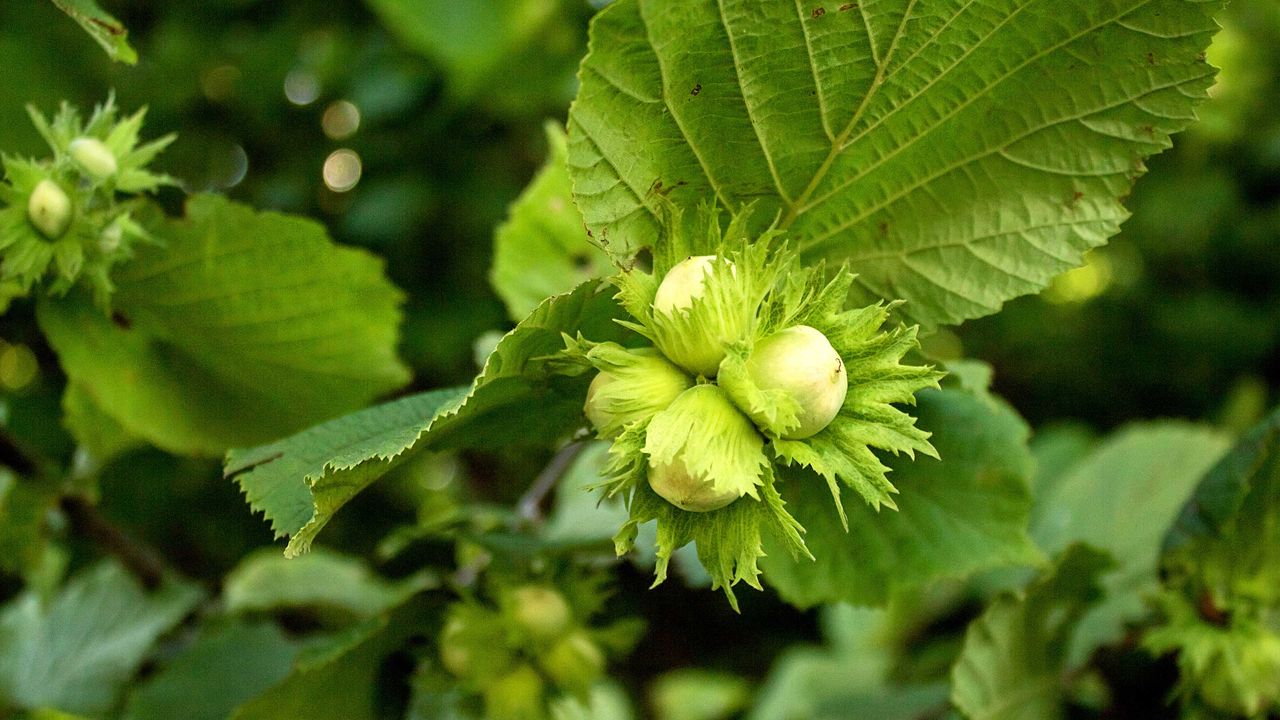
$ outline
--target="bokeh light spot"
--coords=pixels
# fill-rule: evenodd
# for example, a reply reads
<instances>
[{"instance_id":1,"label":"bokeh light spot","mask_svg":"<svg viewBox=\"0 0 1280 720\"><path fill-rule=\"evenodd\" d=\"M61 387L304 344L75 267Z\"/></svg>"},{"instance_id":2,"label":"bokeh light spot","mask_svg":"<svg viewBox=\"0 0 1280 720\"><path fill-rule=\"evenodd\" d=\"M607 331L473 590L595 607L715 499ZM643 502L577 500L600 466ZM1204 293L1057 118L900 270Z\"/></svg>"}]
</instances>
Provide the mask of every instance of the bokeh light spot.
<instances>
[{"instance_id":1,"label":"bokeh light spot","mask_svg":"<svg viewBox=\"0 0 1280 720\"><path fill-rule=\"evenodd\" d=\"M323 131L328 138L335 140L343 140L350 137L360 128L361 114L357 106L347 100L340 100L330 104L323 113L321 123Z\"/></svg>"},{"instance_id":2,"label":"bokeh light spot","mask_svg":"<svg viewBox=\"0 0 1280 720\"><path fill-rule=\"evenodd\" d=\"M360 180L362 173L362 163L358 154L352 150L343 148L335 151L329 155L324 164L322 174L324 182L329 189L335 192L346 192L354 188Z\"/></svg>"},{"instance_id":3,"label":"bokeh light spot","mask_svg":"<svg viewBox=\"0 0 1280 720\"><path fill-rule=\"evenodd\" d=\"M1042 296L1045 300L1057 304L1083 303L1093 299L1105 292L1112 282L1113 274L1110 260L1104 253L1094 250L1085 254L1085 265L1057 277L1045 291Z\"/></svg>"},{"instance_id":4,"label":"bokeh light spot","mask_svg":"<svg viewBox=\"0 0 1280 720\"><path fill-rule=\"evenodd\" d=\"M319 80L315 74L306 70L296 69L288 73L284 81L284 94L291 103L298 106L306 106L316 101L320 94L321 88Z\"/></svg>"}]
</instances>

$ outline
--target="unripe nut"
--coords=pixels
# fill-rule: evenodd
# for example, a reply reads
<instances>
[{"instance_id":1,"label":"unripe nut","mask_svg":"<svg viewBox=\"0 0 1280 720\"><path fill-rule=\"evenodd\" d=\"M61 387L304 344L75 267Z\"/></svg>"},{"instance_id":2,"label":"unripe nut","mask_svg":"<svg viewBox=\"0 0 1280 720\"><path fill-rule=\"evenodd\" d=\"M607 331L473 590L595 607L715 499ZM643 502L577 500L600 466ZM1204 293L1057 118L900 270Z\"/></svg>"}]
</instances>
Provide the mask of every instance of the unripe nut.
<instances>
[{"instance_id":1,"label":"unripe nut","mask_svg":"<svg viewBox=\"0 0 1280 720\"><path fill-rule=\"evenodd\" d=\"M532 667L523 663L509 673L498 679L485 690L485 719L490 720L531 720L544 717L544 684L542 679Z\"/></svg>"},{"instance_id":2,"label":"unripe nut","mask_svg":"<svg viewBox=\"0 0 1280 720\"><path fill-rule=\"evenodd\" d=\"M99 250L105 254L111 254L118 250L122 244L124 231L121 223L117 221L112 223L102 230L99 236L98 243Z\"/></svg>"},{"instance_id":3,"label":"unripe nut","mask_svg":"<svg viewBox=\"0 0 1280 720\"><path fill-rule=\"evenodd\" d=\"M710 479L694 476L678 457L669 464L650 464L647 476L650 487L661 497L682 510L693 512L708 512L725 507L741 496L738 492L732 489L722 489L718 491Z\"/></svg>"},{"instance_id":4,"label":"unripe nut","mask_svg":"<svg viewBox=\"0 0 1280 720\"><path fill-rule=\"evenodd\" d=\"M678 310L691 308L694 300L703 294L706 278L711 272L717 258L714 254L690 257L672 267L667 273L658 287L653 303L655 310L669 315Z\"/></svg>"},{"instance_id":5,"label":"unripe nut","mask_svg":"<svg viewBox=\"0 0 1280 720\"><path fill-rule=\"evenodd\" d=\"M582 631L575 631L557 642L540 660L541 667L558 686L575 691L586 691L602 675L605 667L605 658L603 653L594 641Z\"/></svg>"},{"instance_id":6,"label":"unripe nut","mask_svg":"<svg viewBox=\"0 0 1280 720\"><path fill-rule=\"evenodd\" d=\"M615 371L600 371L589 385L584 406L584 413L601 438L614 438L630 423L647 419L664 409L691 385L691 379L652 348L621 351L630 357L630 364Z\"/></svg>"},{"instance_id":7,"label":"unripe nut","mask_svg":"<svg viewBox=\"0 0 1280 720\"><path fill-rule=\"evenodd\" d=\"M561 637L573 621L572 611L563 595L551 588L537 585L525 585L512 590L510 597L512 617L535 640L546 641Z\"/></svg>"},{"instance_id":8,"label":"unripe nut","mask_svg":"<svg viewBox=\"0 0 1280 720\"><path fill-rule=\"evenodd\" d=\"M104 180L115 175L118 170L118 162L113 152L99 139L87 137L81 137L72 141L68 147L68 153L85 174L97 180Z\"/></svg>"},{"instance_id":9,"label":"unripe nut","mask_svg":"<svg viewBox=\"0 0 1280 720\"><path fill-rule=\"evenodd\" d=\"M726 345L741 338L754 308L722 307L727 300L721 296L715 306L698 307L699 303L709 302L712 298L706 298L708 278L726 269L735 277L738 271L733 263L713 255L690 256L672 267L659 284L652 304L656 315L674 318L685 311L691 314L689 323L674 323L670 333L661 335L657 340L658 345L673 362L695 375L714 378L726 352ZM721 283L730 281L720 278Z\"/></svg>"},{"instance_id":10,"label":"unripe nut","mask_svg":"<svg viewBox=\"0 0 1280 720\"><path fill-rule=\"evenodd\" d=\"M48 178L37 183L28 200L28 219L35 228L48 239L57 240L65 234L70 225L72 217L72 206L69 195L56 183Z\"/></svg>"},{"instance_id":11,"label":"unripe nut","mask_svg":"<svg viewBox=\"0 0 1280 720\"><path fill-rule=\"evenodd\" d=\"M843 361L826 336L811 326L797 325L773 334L757 344L747 361L747 371L753 383L760 389L781 391L794 400L800 410L798 417L799 425L783 434L783 439L796 440L810 437L822 430L836 417L845 401L848 389L847 373ZM762 418L752 417L759 424Z\"/></svg>"}]
</instances>

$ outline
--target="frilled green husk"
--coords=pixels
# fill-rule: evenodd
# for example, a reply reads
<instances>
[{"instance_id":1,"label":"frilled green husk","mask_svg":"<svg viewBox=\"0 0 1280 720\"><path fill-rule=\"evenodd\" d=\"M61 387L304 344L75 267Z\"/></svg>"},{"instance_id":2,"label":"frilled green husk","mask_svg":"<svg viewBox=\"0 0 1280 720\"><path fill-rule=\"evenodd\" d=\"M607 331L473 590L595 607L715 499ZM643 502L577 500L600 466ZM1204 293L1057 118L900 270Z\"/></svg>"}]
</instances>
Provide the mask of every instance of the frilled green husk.
<instances>
[{"instance_id":1,"label":"frilled green husk","mask_svg":"<svg viewBox=\"0 0 1280 720\"><path fill-rule=\"evenodd\" d=\"M615 278L619 302L635 319L622 323L650 340L659 351L687 370L691 345L710 342L723 356L713 376L700 367L703 380L647 423L631 424L614 441L603 487L628 499L631 518L616 537L618 552L630 550L638 524L656 518L659 537L658 583L664 578L669 553L693 540L715 584L732 596L731 586L741 579L757 586L760 531L770 527L796 554L805 554L801 528L787 512L774 486L774 465L804 465L827 482L841 519L847 523L840 501L840 485L849 486L874 507L896 508L887 468L876 455L878 451L936 456L926 432L916 427L914 417L894 405L913 405L916 391L937 386L942 374L929 367L904 364L904 357L917 346L916 328L899 326L882 331L896 304L881 303L851 310L844 307L855 276L843 267L829 279L825 267L803 267L772 231L752 241L739 215L722 235L710 213L706 233L695 241L674 236L656 252L654 273L632 268ZM784 393L753 383L747 364L757 343L780 331L798 325L810 326L826 337L844 365L849 387L838 413L825 428L801 440L782 439L804 409ZM655 494L645 481L651 459L670 459L680 454L719 486L742 488L747 496L711 512L684 512ZM651 308L662 275L673 265L694 254L719 256L689 308L667 315Z\"/></svg>"},{"instance_id":2,"label":"frilled green husk","mask_svg":"<svg viewBox=\"0 0 1280 720\"><path fill-rule=\"evenodd\" d=\"M603 343L588 349L583 357L600 373L592 383L585 406L585 411L601 438L617 437L630 423L647 422L655 415L664 410L683 392L693 385L693 380L655 350L650 348L631 350L623 348L615 343Z\"/></svg>"},{"instance_id":3,"label":"frilled green husk","mask_svg":"<svg viewBox=\"0 0 1280 720\"><path fill-rule=\"evenodd\" d=\"M113 287L109 278L112 267L130 257L134 243L155 242L135 219L142 203L137 197L122 198L118 195L151 192L174 181L166 176L150 172L145 167L175 138L171 135L139 146L139 134L146 110L120 120L113 99L107 101L85 122L74 108L65 104L51 121L29 106L30 118L53 152L52 159L41 161L3 156L4 181L0 183L0 289L0 313L12 299L28 295L37 284L45 281L48 294L61 295L78 283L88 284L100 306L107 307ZM54 186L67 196L66 213L48 212L52 206L40 196L51 197Z\"/></svg>"},{"instance_id":4,"label":"frilled green husk","mask_svg":"<svg viewBox=\"0 0 1280 720\"><path fill-rule=\"evenodd\" d=\"M1157 599L1157 605L1165 617L1165 624L1147 633L1142 644L1156 655L1176 651L1181 678L1178 690L1189 702L1199 701L1217 710L1252 717L1280 708L1280 637L1274 629L1244 613L1234 613L1222 623L1209 622L1181 592L1166 590Z\"/></svg>"}]
</instances>

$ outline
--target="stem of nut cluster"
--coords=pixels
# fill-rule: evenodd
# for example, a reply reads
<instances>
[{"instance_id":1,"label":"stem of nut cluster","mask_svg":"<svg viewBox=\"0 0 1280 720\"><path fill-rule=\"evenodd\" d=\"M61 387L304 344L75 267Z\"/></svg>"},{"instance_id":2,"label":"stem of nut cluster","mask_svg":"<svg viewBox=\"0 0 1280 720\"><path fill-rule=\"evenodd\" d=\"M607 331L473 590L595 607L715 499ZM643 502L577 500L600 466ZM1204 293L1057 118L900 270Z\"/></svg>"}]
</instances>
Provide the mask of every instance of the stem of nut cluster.
<instances>
[{"instance_id":1,"label":"stem of nut cluster","mask_svg":"<svg viewBox=\"0 0 1280 720\"><path fill-rule=\"evenodd\" d=\"M159 553L147 544L131 536L114 524L88 499L77 495L66 495L60 499L60 506L77 532L92 541L105 552L114 557L149 591L158 588L165 576L165 565Z\"/></svg>"},{"instance_id":2,"label":"stem of nut cluster","mask_svg":"<svg viewBox=\"0 0 1280 720\"><path fill-rule=\"evenodd\" d=\"M154 589L160 585L167 567L159 552L144 542L133 537L110 521L97 506L84 496L68 494L59 498L59 506L66 515L74 530L91 541L105 553L114 557L147 589ZM0 431L0 464L9 468L20 476L39 479L52 483L58 479L47 461L23 447L19 441L6 432Z\"/></svg>"},{"instance_id":3,"label":"stem of nut cluster","mask_svg":"<svg viewBox=\"0 0 1280 720\"><path fill-rule=\"evenodd\" d=\"M536 525L543 521L541 506L546 497L559 481L571 468L575 461L587 446L585 434L580 433L562 447L540 473L516 505L517 516L521 521Z\"/></svg>"}]
</instances>

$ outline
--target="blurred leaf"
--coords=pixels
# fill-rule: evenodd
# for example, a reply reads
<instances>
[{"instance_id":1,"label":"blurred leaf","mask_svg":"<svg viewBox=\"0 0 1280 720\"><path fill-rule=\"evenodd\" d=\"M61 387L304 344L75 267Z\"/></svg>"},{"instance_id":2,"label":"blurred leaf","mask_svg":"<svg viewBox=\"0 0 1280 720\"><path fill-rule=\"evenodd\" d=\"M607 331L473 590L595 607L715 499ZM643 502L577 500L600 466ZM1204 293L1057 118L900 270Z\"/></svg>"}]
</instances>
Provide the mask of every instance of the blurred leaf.
<instances>
[{"instance_id":1,"label":"blurred leaf","mask_svg":"<svg viewBox=\"0 0 1280 720\"><path fill-rule=\"evenodd\" d=\"M1084 546L1071 546L1047 573L1021 596L1005 595L997 599L968 628L962 653L952 671L952 702L971 720L1051 720L1065 717L1063 703L1065 673L1070 667L1067 656L1077 622L1102 593L1098 575L1110 564L1105 555Z\"/></svg>"},{"instance_id":2,"label":"blurred leaf","mask_svg":"<svg viewBox=\"0 0 1280 720\"><path fill-rule=\"evenodd\" d=\"M1280 538L1274 537L1280 528L1280 409L1254 427L1224 456L1201 479L1164 541L1164 551L1168 554L1187 553L1198 562L1205 560L1204 553L1213 552L1216 562L1226 563L1240 579L1256 578L1257 589L1280 587L1280 556L1274 553L1280 545Z\"/></svg>"},{"instance_id":3,"label":"blurred leaf","mask_svg":"<svg viewBox=\"0 0 1280 720\"><path fill-rule=\"evenodd\" d=\"M584 705L571 697L561 698L552 702L550 712L552 720L633 720L636 716L626 692L615 682L603 682L596 685L591 691L588 705Z\"/></svg>"},{"instance_id":4,"label":"blurred leaf","mask_svg":"<svg viewBox=\"0 0 1280 720\"><path fill-rule=\"evenodd\" d=\"M54 508L55 499L50 493L41 491L6 468L0 468L0 571L28 577L38 571L46 559L47 543L45 532L46 514Z\"/></svg>"},{"instance_id":5,"label":"blurred leaf","mask_svg":"<svg viewBox=\"0 0 1280 720\"><path fill-rule=\"evenodd\" d=\"M137 54L127 41L128 32L120 22L101 8L95 0L51 0L53 4L72 18L103 48L112 60L131 65L137 64Z\"/></svg>"},{"instance_id":6,"label":"blurred leaf","mask_svg":"<svg viewBox=\"0 0 1280 720\"><path fill-rule=\"evenodd\" d=\"M1037 497L1037 512L1032 534L1044 552L1055 555L1074 543L1086 543L1111 554L1116 566L1101 579L1108 595L1081 622L1071 654L1072 662L1082 662L1096 646L1113 640L1123 631L1125 622L1140 619L1146 611L1146 599L1158 589L1157 566L1162 539L1203 473L1226 451L1228 440L1213 429L1184 423L1162 422L1128 426L1120 430Z\"/></svg>"},{"instance_id":7,"label":"blurred leaf","mask_svg":"<svg viewBox=\"0 0 1280 720\"><path fill-rule=\"evenodd\" d=\"M965 577L980 570L1009 565L1035 564L1041 557L1026 532L1031 503L1028 483L1034 466L1026 445L1028 429L1020 417L1004 403L960 389L919 392L919 426L933 433L930 439L942 460L902 456L886 459L900 494L894 498L900 510L877 512L851 498L844 504L849 513L848 532L823 496L830 492L816 476L794 475L782 486L789 508L807 531L805 540L817 561L793 561L782 548L772 547L763 561L767 578L785 600L801 607L840 600L858 604L882 604L893 591L914 588L935 579Z\"/></svg>"},{"instance_id":8,"label":"blurred leaf","mask_svg":"<svg viewBox=\"0 0 1280 720\"><path fill-rule=\"evenodd\" d=\"M105 561L75 576L46 606L30 591L18 596L0 611L0 696L23 708L54 708L72 713L99 714L112 709L124 684L132 678L158 637L178 624L202 598L200 589L171 579L154 593L147 593L121 566Z\"/></svg>"},{"instance_id":9,"label":"blurred leaf","mask_svg":"<svg viewBox=\"0 0 1280 720\"><path fill-rule=\"evenodd\" d=\"M902 684L891 682L888 678L893 659L881 640L889 620L885 611L837 605L826 607L823 617L828 648L793 647L776 660L761 690L748 720L843 720L854 717L882 720L915 720L946 705L948 688L945 683Z\"/></svg>"},{"instance_id":10,"label":"blurred leaf","mask_svg":"<svg viewBox=\"0 0 1280 720\"><path fill-rule=\"evenodd\" d=\"M223 594L227 610L232 613L269 612L293 609L313 609L325 614L336 614L339 620L369 617L399 605L430 584L423 575L396 582L380 578L360 559L320 549L294 559L286 559L274 550L266 549L247 558L225 577Z\"/></svg>"},{"instance_id":11,"label":"blurred leaf","mask_svg":"<svg viewBox=\"0 0 1280 720\"><path fill-rule=\"evenodd\" d=\"M384 660L413 634L422 632L420 610L410 605L365 621L343 632L309 646L298 657L288 675L266 691L238 707L230 716L231 720L273 720L300 718L311 720L374 720L381 717L379 685Z\"/></svg>"},{"instance_id":12,"label":"blurred leaf","mask_svg":"<svg viewBox=\"0 0 1280 720\"><path fill-rule=\"evenodd\" d=\"M729 208L755 201L766 220L775 217L809 259L849 260L859 273L858 301L905 299L903 314L928 326L991 314L1006 300L1042 289L1052 277L1080 263L1082 251L1107 241L1127 215L1119 200L1144 169L1142 158L1170 146L1169 135L1189 125L1214 76L1202 55L1217 27L1212 15L1223 2L1089 0L1064 4L1047 0L1005 4L886 2L804 6L781 0L754 3L675 0L618 0L596 17L569 125L569 164L577 199L590 228L622 260L658 237L657 194L683 207L713 201Z\"/></svg>"},{"instance_id":13,"label":"blurred leaf","mask_svg":"<svg viewBox=\"0 0 1280 720\"><path fill-rule=\"evenodd\" d=\"M650 696L658 720L725 720L746 707L750 694L750 685L745 679L728 673L697 669L683 669L669 672L656 679L650 688Z\"/></svg>"},{"instance_id":14,"label":"blurred leaf","mask_svg":"<svg viewBox=\"0 0 1280 720\"><path fill-rule=\"evenodd\" d=\"M603 470L608 458L609 442L597 441L591 443L580 455L568 473L558 482L552 511L542 529L543 537L549 541L567 543L582 543L603 542L611 544L613 536L629 516L620 499L604 497L603 490L589 490L589 486L598 485L604 477Z\"/></svg>"},{"instance_id":15,"label":"blurred leaf","mask_svg":"<svg viewBox=\"0 0 1280 720\"><path fill-rule=\"evenodd\" d=\"M272 622L248 623L236 622L206 625L197 639L161 671L138 688L130 697L124 715L125 720L223 720L240 704L263 692L286 676L298 651L297 644L284 635Z\"/></svg>"},{"instance_id":16,"label":"blurred leaf","mask_svg":"<svg viewBox=\"0 0 1280 720\"><path fill-rule=\"evenodd\" d=\"M547 297L567 292L590 278L610 274L612 266L607 255L588 240L581 216L574 204L565 157L566 152L564 132L556 123L547 123L546 128L550 150L546 163L511 208L507 219L496 232L491 282L513 318L519 319L528 315Z\"/></svg>"},{"instance_id":17,"label":"blurred leaf","mask_svg":"<svg viewBox=\"0 0 1280 720\"><path fill-rule=\"evenodd\" d=\"M103 462L131 449L146 444L142 439L126 430L115 418L101 409L90 394L75 383L69 383L63 395L63 423L79 445L90 453L96 461Z\"/></svg>"},{"instance_id":18,"label":"blurred leaf","mask_svg":"<svg viewBox=\"0 0 1280 720\"><path fill-rule=\"evenodd\" d=\"M214 195L192 197L184 220L169 220L152 230L167 243L163 248L146 248L114 278L118 287L113 318L107 318L82 294L39 303L39 320L73 384L128 431L177 454L218 455L230 447L269 440L356 407L405 383L408 373L395 357L400 294L383 276L381 262L363 251L335 246L318 224L297 217L258 212Z\"/></svg>"},{"instance_id":19,"label":"blurred leaf","mask_svg":"<svg viewBox=\"0 0 1280 720\"><path fill-rule=\"evenodd\" d=\"M285 555L294 556L306 551L314 537L339 508L414 450L466 447L499 447L507 443L534 443L551 441L585 423L581 407L587 379L552 376L547 367L547 359L564 347L562 333L582 333L607 340L618 339L623 331L613 320L620 313L607 283L590 280L569 293L550 298L500 341L471 387L432 391L379 406L322 424L273 444L228 453L225 474L239 482L251 505L264 513L278 536L292 535Z\"/></svg>"},{"instance_id":20,"label":"blurred leaf","mask_svg":"<svg viewBox=\"0 0 1280 720\"><path fill-rule=\"evenodd\" d=\"M583 14L582 4L573 0L471 0L463 4L446 0L366 0L387 27L409 47L438 62L446 72L449 92L463 102L482 101L488 106L524 114L529 106L561 106L572 97L572 72L581 53L582 38L572 19Z\"/></svg>"}]
</instances>

